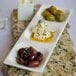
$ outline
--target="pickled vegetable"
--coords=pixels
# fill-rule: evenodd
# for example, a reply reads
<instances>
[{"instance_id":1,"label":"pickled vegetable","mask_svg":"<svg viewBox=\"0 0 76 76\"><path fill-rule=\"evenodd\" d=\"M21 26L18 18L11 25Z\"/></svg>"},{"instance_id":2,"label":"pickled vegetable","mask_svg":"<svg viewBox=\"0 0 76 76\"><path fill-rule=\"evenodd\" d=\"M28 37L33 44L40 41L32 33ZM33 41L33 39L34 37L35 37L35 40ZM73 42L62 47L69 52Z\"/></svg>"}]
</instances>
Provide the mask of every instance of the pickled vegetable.
<instances>
[{"instance_id":1,"label":"pickled vegetable","mask_svg":"<svg viewBox=\"0 0 76 76\"><path fill-rule=\"evenodd\" d=\"M54 15L58 14L57 13L57 8L55 6L51 6L49 9L50 13L52 13Z\"/></svg>"},{"instance_id":2,"label":"pickled vegetable","mask_svg":"<svg viewBox=\"0 0 76 76\"><path fill-rule=\"evenodd\" d=\"M50 15L50 12L48 10L44 10L42 13L42 15L44 18L49 15Z\"/></svg>"},{"instance_id":3,"label":"pickled vegetable","mask_svg":"<svg viewBox=\"0 0 76 76\"><path fill-rule=\"evenodd\" d=\"M57 14L60 14L64 12L60 10L57 10Z\"/></svg>"},{"instance_id":4,"label":"pickled vegetable","mask_svg":"<svg viewBox=\"0 0 76 76\"><path fill-rule=\"evenodd\" d=\"M64 13L60 10L57 10L56 20L59 21L64 21L65 17Z\"/></svg>"},{"instance_id":5,"label":"pickled vegetable","mask_svg":"<svg viewBox=\"0 0 76 76\"><path fill-rule=\"evenodd\" d=\"M46 16L46 18L45 19L49 21L55 21L55 16L54 16L50 14L51 15Z\"/></svg>"},{"instance_id":6,"label":"pickled vegetable","mask_svg":"<svg viewBox=\"0 0 76 76\"><path fill-rule=\"evenodd\" d=\"M57 21L61 22L65 20L65 15L63 11L59 9L58 9L54 6L50 6L50 7L46 9L42 12L42 16L43 16L45 20L52 21Z\"/></svg>"}]
</instances>

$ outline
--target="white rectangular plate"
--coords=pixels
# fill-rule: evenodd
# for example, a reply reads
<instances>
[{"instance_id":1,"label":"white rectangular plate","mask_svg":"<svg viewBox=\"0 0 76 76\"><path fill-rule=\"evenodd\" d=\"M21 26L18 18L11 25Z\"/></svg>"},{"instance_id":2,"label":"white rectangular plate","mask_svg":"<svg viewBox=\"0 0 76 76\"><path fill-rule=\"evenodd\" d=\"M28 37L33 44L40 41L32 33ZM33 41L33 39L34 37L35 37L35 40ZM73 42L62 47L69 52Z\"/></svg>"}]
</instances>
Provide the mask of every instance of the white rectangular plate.
<instances>
[{"instance_id":1,"label":"white rectangular plate","mask_svg":"<svg viewBox=\"0 0 76 76\"><path fill-rule=\"evenodd\" d=\"M63 10L66 16L66 17L65 21L61 22L56 22L46 21L47 23L47 25L50 31L56 31L55 34L53 41L48 43L41 43L34 41L30 40L30 35L32 31L31 28L33 28L41 18L42 20L43 18L41 14L43 10L51 6L52 5L42 5L40 9L39 10L30 23L24 32L14 46L6 58L4 62L5 64L13 66L27 70L28 70L41 73L41 71L42 73L44 69L50 57L50 56L52 53L56 45L56 44L60 37L69 19L72 13L73 12L69 9L61 8L59 9ZM22 48L23 47L30 47L28 46L33 46L36 50L41 52L43 55L43 60L41 64L37 67L36 68L32 68L21 65L20 65L16 62L16 58L18 49Z\"/></svg>"}]
</instances>

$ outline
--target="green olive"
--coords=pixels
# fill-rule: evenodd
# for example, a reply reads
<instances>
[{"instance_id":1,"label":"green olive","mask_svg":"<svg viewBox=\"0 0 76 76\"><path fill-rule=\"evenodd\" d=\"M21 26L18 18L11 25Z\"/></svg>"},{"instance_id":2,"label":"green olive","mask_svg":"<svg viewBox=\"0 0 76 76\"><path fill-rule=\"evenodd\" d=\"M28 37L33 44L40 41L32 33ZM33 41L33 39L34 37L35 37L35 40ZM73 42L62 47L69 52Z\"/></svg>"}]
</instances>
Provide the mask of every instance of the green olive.
<instances>
[{"instance_id":1,"label":"green olive","mask_svg":"<svg viewBox=\"0 0 76 76\"><path fill-rule=\"evenodd\" d=\"M50 13L52 13L54 15L58 14L57 13L57 8L55 6L51 6L49 9Z\"/></svg>"},{"instance_id":2,"label":"green olive","mask_svg":"<svg viewBox=\"0 0 76 76\"><path fill-rule=\"evenodd\" d=\"M51 15L49 15L44 18L49 21L55 21L55 16L54 16L50 14Z\"/></svg>"},{"instance_id":3,"label":"green olive","mask_svg":"<svg viewBox=\"0 0 76 76\"><path fill-rule=\"evenodd\" d=\"M45 17L48 15L50 15L50 12L48 10L44 10L42 13L42 16Z\"/></svg>"},{"instance_id":4,"label":"green olive","mask_svg":"<svg viewBox=\"0 0 76 76\"><path fill-rule=\"evenodd\" d=\"M62 10L57 10L56 20L59 21L64 21L65 17L64 12L60 11Z\"/></svg>"},{"instance_id":5,"label":"green olive","mask_svg":"<svg viewBox=\"0 0 76 76\"><path fill-rule=\"evenodd\" d=\"M65 13L63 11L59 10L57 10L57 14Z\"/></svg>"}]
</instances>

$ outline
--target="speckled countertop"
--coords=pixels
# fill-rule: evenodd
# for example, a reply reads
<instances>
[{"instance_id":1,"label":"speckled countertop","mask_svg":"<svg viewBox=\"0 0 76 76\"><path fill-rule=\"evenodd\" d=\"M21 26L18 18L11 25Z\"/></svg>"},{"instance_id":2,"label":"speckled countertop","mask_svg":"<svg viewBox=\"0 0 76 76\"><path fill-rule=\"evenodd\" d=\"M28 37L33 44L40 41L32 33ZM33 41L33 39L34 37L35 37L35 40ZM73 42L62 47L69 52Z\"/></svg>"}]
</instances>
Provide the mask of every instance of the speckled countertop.
<instances>
[{"instance_id":1,"label":"speckled countertop","mask_svg":"<svg viewBox=\"0 0 76 76\"><path fill-rule=\"evenodd\" d=\"M73 76L73 75L76 71L76 54L73 50L72 46L72 42L69 35L68 30L68 28L66 27L57 44L48 62L45 68L43 73L40 74L38 73L28 71L16 68L11 66L6 66L6 64L3 68L4 73L5 73L9 76ZM20 36L25 28L29 22L30 21L18 21L17 18L17 10L14 10L12 13L12 19L13 31L14 41L16 42L17 40ZM36 6L35 9L36 12L37 8L39 8L39 6Z\"/></svg>"}]
</instances>

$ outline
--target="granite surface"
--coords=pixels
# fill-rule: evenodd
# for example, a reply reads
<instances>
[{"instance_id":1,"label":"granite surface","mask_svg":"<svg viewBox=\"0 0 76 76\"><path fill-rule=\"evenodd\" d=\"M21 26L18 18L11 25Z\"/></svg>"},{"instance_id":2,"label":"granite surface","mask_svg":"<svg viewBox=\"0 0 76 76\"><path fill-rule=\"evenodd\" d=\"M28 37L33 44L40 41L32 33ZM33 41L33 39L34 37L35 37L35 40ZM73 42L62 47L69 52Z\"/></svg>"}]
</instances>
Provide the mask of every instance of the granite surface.
<instances>
[{"instance_id":1,"label":"granite surface","mask_svg":"<svg viewBox=\"0 0 76 76\"><path fill-rule=\"evenodd\" d=\"M6 64L3 68L4 73L5 73L9 76L73 76L73 75L76 71L76 54L73 50L72 46L72 42L69 35L68 30L66 27L58 42L56 45L56 46L47 64L45 68L43 73L39 74L41 73L32 72L25 70L24 70L10 66L6 66ZM23 31L29 23L29 21L18 21L17 18L17 10L14 10L12 13L12 20L13 32L14 42L16 42L22 33ZM37 6L35 7L35 11L37 10L36 8L39 8L39 6Z\"/></svg>"}]
</instances>

